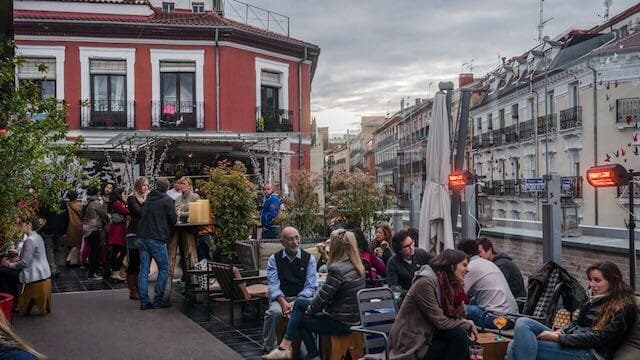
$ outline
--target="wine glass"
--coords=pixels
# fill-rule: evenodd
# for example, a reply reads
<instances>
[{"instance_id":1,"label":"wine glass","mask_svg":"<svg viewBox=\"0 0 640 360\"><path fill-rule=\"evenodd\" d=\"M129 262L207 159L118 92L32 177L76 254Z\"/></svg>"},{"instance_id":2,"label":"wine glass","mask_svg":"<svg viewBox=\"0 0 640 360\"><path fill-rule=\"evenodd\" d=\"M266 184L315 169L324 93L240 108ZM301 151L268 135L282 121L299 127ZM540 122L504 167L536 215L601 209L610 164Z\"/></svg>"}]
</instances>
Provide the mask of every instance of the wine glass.
<instances>
[{"instance_id":1,"label":"wine glass","mask_svg":"<svg viewBox=\"0 0 640 360\"><path fill-rule=\"evenodd\" d=\"M497 335L495 340L499 342L505 341L501 333L502 328L503 328L507 325L508 321L508 320L505 315L501 314L498 315L493 318L493 324L495 325L498 330L498 335Z\"/></svg>"}]
</instances>

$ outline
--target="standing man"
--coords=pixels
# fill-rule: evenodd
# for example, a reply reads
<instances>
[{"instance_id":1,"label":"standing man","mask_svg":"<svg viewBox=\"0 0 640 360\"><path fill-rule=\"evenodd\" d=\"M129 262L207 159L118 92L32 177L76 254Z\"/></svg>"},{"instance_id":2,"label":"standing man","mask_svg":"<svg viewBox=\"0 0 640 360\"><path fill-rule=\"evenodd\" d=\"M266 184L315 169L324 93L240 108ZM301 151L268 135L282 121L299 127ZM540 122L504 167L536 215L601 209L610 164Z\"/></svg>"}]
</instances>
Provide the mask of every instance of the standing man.
<instances>
[{"instance_id":1,"label":"standing man","mask_svg":"<svg viewBox=\"0 0 640 360\"><path fill-rule=\"evenodd\" d=\"M47 260L49 264L52 278L57 278L61 275L57 268L59 264L57 257L63 236L66 232L69 219L69 215L67 211L67 207L65 201L61 200L57 205L57 212L45 206L40 208L39 212L40 216L46 220L45 225L40 230L45 244Z\"/></svg>"},{"instance_id":2,"label":"standing man","mask_svg":"<svg viewBox=\"0 0 640 360\"><path fill-rule=\"evenodd\" d=\"M146 199L137 228L137 233L140 249L140 257L141 267L138 282L140 302L140 309L144 310L156 308L167 308L171 306L170 302L162 300L167 283L169 264L167 245L172 226L176 224L177 218L174 200L166 194L169 186L169 181L163 177L156 181L155 189L150 192ZM155 260L158 266L158 276L155 286L155 299L153 304L149 302L148 287L148 280L151 258Z\"/></svg>"},{"instance_id":3,"label":"standing man","mask_svg":"<svg viewBox=\"0 0 640 360\"><path fill-rule=\"evenodd\" d=\"M280 211L281 204L281 200L277 193L273 191L271 182L264 185L264 192L265 200L261 210L262 238L265 239L278 239L278 226L274 223Z\"/></svg>"},{"instance_id":4,"label":"standing man","mask_svg":"<svg viewBox=\"0 0 640 360\"><path fill-rule=\"evenodd\" d=\"M478 239L478 254L480 257L492 262L500 269L506 279L512 293L515 298L526 298L526 291L522 274L512 258L503 252L496 252L491 241L485 237Z\"/></svg>"},{"instance_id":5,"label":"standing man","mask_svg":"<svg viewBox=\"0 0 640 360\"><path fill-rule=\"evenodd\" d=\"M401 230L394 235L392 239L392 246L395 253L389 260L387 264L387 274L389 287L395 292L405 293L410 289L415 272L419 270L423 265L427 265L433 256L422 249L415 248L415 241L407 231Z\"/></svg>"},{"instance_id":6,"label":"standing man","mask_svg":"<svg viewBox=\"0 0 640 360\"><path fill-rule=\"evenodd\" d=\"M268 286L270 303L269 308L265 313L263 330L264 350L268 353L277 347L277 328L280 321L283 317L288 318L293 308L294 301L298 298L312 298L318 288L318 282L315 258L300 248L300 236L298 230L292 227L287 227L282 230L281 243L285 248L270 256L267 265Z\"/></svg>"}]
</instances>

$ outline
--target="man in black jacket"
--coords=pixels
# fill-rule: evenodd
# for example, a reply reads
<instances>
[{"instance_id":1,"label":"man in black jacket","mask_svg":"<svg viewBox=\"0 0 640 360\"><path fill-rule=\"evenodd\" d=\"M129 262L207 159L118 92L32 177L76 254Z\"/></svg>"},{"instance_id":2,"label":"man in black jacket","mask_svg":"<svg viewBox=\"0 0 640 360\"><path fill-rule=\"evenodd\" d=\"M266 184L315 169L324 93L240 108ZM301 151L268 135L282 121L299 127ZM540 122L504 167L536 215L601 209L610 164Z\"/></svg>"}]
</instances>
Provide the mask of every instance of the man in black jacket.
<instances>
[{"instance_id":1,"label":"man in black jacket","mask_svg":"<svg viewBox=\"0 0 640 360\"><path fill-rule=\"evenodd\" d=\"M392 244L395 254L389 260L387 264L387 274L389 287L394 291L404 293L408 291L411 285L415 272L419 270L423 265L427 265L433 256L422 249L415 248L415 241L407 231L402 230L393 235Z\"/></svg>"},{"instance_id":2,"label":"man in black jacket","mask_svg":"<svg viewBox=\"0 0 640 360\"><path fill-rule=\"evenodd\" d=\"M506 279L512 293L515 298L526 298L526 291L523 278L521 272L510 256L502 252L496 252L491 241L486 238L480 238L477 240L478 244L478 255L485 259L493 262L501 271Z\"/></svg>"},{"instance_id":3,"label":"man in black jacket","mask_svg":"<svg viewBox=\"0 0 640 360\"><path fill-rule=\"evenodd\" d=\"M141 311L158 307L163 308L170 307L171 303L162 300L167 283L169 264L167 245L172 226L176 224L177 218L174 200L166 194L170 183L167 179L161 178L156 181L155 189L150 192L142 209L141 217L138 224L137 233L140 249L140 259L141 267L138 281ZM158 276L155 287L155 300L153 304L149 302L148 287L148 277L151 259L152 258L156 261L158 268Z\"/></svg>"}]
</instances>

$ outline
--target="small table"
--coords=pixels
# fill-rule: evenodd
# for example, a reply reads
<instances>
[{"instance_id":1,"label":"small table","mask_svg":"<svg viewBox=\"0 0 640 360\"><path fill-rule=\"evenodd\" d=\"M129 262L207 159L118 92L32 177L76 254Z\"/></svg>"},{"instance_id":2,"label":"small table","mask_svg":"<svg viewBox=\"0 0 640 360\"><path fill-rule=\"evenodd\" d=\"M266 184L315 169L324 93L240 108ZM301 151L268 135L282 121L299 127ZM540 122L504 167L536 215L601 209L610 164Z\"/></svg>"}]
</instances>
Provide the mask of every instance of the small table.
<instances>
[{"instance_id":1,"label":"small table","mask_svg":"<svg viewBox=\"0 0 640 360\"><path fill-rule=\"evenodd\" d=\"M169 301L172 287L172 283L176 261L178 245L180 245L182 259L189 258L189 262L192 266L197 263L197 254L194 234L196 233L199 227L211 225L214 223L212 222L204 222L202 223L179 223L174 225L172 233L169 240L168 246L169 268L169 273L167 281L167 285L163 297L163 301ZM195 281L195 275L193 280L191 281Z\"/></svg>"},{"instance_id":2,"label":"small table","mask_svg":"<svg viewBox=\"0 0 640 360\"><path fill-rule=\"evenodd\" d=\"M503 336L504 340L499 342L495 340L497 335L497 334L489 332L485 332L480 334L479 332L477 344L483 347L483 356L484 360L501 360L505 359L508 344L512 340Z\"/></svg>"}]
</instances>

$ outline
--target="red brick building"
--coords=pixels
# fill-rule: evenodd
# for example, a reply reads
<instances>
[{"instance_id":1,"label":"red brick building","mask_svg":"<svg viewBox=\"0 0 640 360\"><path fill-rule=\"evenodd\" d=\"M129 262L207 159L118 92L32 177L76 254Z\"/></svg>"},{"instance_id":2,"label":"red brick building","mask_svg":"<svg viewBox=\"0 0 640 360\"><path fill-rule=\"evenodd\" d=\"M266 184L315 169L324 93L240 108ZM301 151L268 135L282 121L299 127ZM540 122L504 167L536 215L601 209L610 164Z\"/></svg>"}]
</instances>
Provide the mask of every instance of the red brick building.
<instances>
[{"instance_id":1,"label":"red brick building","mask_svg":"<svg viewBox=\"0 0 640 360\"><path fill-rule=\"evenodd\" d=\"M248 159L241 153L250 147L264 169L276 163L276 174L281 178L292 169L309 168L311 85L320 50L317 46L265 28L261 28L226 18L220 0L189 1L133 0L83 0L37 1L28 0L14 2L15 36L18 54L25 58L25 63L18 71L18 81L40 81L44 96L53 96L67 104L71 136L84 135L87 153L97 155L113 148L124 139L138 138L171 139L173 157L206 160L224 157ZM43 63L48 66L44 77L35 70Z\"/></svg>"}]
</instances>

